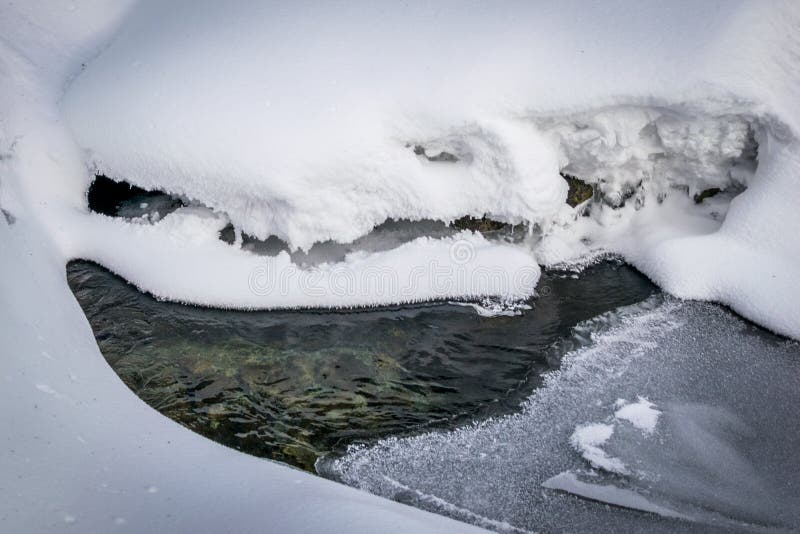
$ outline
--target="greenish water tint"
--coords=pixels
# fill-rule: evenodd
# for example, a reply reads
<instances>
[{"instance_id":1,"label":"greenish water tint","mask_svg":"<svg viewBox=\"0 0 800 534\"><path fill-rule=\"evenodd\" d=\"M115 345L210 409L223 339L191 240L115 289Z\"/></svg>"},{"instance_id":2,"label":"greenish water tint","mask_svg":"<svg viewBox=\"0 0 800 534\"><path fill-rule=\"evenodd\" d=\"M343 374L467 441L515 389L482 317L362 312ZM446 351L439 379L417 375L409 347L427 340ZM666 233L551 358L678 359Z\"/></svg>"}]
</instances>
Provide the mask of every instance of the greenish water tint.
<instances>
[{"instance_id":1,"label":"greenish water tint","mask_svg":"<svg viewBox=\"0 0 800 534\"><path fill-rule=\"evenodd\" d=\"M311 471L317 458L331 452L342 451L348 444L460 425L468 421L513 412L540 382L541 373L556 366L565 348L560 346L577 323L617 307L645 300L657 289L638 272L618 262L604 262L577 274L546 272L539 283L540 296L528 303L534 308L517 317L480 317L472 308L445 303L351 311L288 311L250 312L215 310L156 301L101 267L85 261L73 261L67 267L68 280L94 331L100 349L113 369L140 398L165 415L211 439L247 453L283 461Z\"/></svg>"}]
</instances>

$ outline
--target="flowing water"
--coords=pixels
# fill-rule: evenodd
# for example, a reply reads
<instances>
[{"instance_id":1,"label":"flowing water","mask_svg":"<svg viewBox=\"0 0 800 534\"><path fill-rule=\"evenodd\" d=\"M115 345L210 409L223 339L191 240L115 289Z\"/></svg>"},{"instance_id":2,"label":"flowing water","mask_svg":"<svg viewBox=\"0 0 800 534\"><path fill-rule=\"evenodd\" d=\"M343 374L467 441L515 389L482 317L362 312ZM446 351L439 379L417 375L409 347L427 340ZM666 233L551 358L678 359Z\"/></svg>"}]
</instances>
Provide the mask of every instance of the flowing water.
<instances>
[{"instance_id":1,"label":"flowing water","mask_svg":"<svg viewBox=\"0 0 800 534\"><path fill-rule=\"evenodd\" d=\"M431 429L448 428L519 410L520 403L540 384L542 373L558 365L575 324L607 311L649 298L656 290L646 278L622 263L611 261L589 267L579 275L566 272L546 272L538 286L540 295L528 303L533 307L516 317L481 317L470 307L444 303L353 311L292 311L242 312L207 309L159 301L139 291L105 269L89 262L73 261L67 267L68 280L93 329L102 354L122 379L137 395L160 412L203 435L241 451L282 461L311 471L320 456L341 453L352 443L372 443L386 436L417 434Z\"/></svg>"}]
</instances>

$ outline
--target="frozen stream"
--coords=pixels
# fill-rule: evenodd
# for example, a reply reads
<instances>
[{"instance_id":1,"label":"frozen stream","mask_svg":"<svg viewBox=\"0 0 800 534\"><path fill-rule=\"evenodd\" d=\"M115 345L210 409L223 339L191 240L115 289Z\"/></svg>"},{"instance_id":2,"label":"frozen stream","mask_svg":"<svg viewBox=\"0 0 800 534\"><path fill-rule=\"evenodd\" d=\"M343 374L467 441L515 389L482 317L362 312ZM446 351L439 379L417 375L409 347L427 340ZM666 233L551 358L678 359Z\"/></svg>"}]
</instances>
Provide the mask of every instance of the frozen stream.
<instances>
[{"instance_id":1,"label":"frozen stream","mask_svg":"<svg viewBox=\"0 0 800 534\"><path fill-rule=\"evenodd\" d=\"M388 439L371 448L352 448L345 457L323 461L322 471L351 485L496 530L562 531L679 530L793 530L800 526L800 470L795 457L800 444L800 386L800 346L760 330L717 305L679 301L656 296L645 302L588 322L575 332L580 336L591 334L593 343L566 356L560 372L552 374L528 401L523 413L447 432L435 432L404 439ZM597 500L625 507L601 505Z\"/></svg>"}]
</instances>

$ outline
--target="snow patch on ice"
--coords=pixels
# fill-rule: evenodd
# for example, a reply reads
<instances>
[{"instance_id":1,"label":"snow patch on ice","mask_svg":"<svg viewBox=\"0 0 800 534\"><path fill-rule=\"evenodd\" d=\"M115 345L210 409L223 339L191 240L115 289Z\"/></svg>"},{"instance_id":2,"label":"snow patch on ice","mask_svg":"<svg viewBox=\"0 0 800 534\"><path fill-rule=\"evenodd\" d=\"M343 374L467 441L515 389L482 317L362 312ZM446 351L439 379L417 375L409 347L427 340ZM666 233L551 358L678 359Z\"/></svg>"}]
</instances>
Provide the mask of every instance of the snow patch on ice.
<instances>
[{"instance_id":1,"label":"snow patch on ice","mask_svg":"<svg viewBox=\"0 0 800 534\"><path fill-rule=\"evenodd\" d=\"M580 453L593 467L614 473L622 474L626 474L628 471L624 463L617 458L610 457L601 447L610 439L614 431L613 425L598 423L592 423L577 426L570 438L570 442L574 449Z\"/></svg>"},{"instance_id":2,"label":"snow patch on ice","mask_svg":"<svg viewBox=\"0 0 800 534\"><path fill-rule=\"evenodd\" d=\"M656 428L661 411L656 409L654 404L650 402L645 398L640 396L636 403L628 403L623 399L619 399L616 404L617 410L614 414L615 419L625 420L629 422L636 428L649 435L653 434Z\"/></svg>"}]
</instances>

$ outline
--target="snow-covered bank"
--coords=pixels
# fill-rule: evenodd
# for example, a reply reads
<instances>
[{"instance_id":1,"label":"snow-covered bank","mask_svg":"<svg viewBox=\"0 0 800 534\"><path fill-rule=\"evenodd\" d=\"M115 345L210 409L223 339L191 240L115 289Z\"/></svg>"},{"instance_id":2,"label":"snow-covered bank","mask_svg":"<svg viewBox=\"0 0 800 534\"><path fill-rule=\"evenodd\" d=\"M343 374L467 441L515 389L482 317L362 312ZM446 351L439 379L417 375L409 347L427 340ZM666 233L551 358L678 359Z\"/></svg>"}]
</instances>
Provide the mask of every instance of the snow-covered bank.
<instances>
[{"instance_id":1,"label":"snow-covered bank","mask_svg":"<svg viewBox=\"0 0 800 534\"><path fill-rule=\"evenodd\" d=\"M81 220L80 233L91 245L82 247L80 255L99 262L143 290L166 299L217 307L246 309L368 306L378 303L403 303L452 298L495 296L510 300L530 298L540 275L540 269L532 253L520 247L487 241L481 234L465 231L448 238L421 237L386 251L369 253L362 251L348 253L342 261L307 268L293 263L288 252L282 251L275 256L259 256L219 240L219 232L226 224L226 219L205 209L180 208L155 224L135 224L98 215Z\"/></svg>"},{"instance_id":2,"label":"snow-covered bank","mask_svg":"<svg viewBox=\"0 0 800 534\"><path fill-rule=\"evenodd\" d=\"M567 2L557 8L535 5L410 5L400 9L346 4L290 7L265 3L145 2L138 4L108 49L78 76L63 101L64 113L92 168L117 179L183 196L212 209L240 231L262 239L278 237L297 250L328 240L351 243L388 219L450 221L466 215L528 225L532 238L516 247L492 244L470 268L496 271L509 280L526 264L554 264L606 252L620 253L673 294L720 301L777 332L800 337L800 318L791 303L800 299L800 283L790 273L798 264L795 232L774 230L796 226L796 216L780 204L791 202L797 169L795 137L800 121L797 26L800 14L793 3L745 2L695 2L658 7L616 1L593 7ZM340 298L328 273L316 273L321 293L295 288L256 298L247 282L256 260L230 247L188 245L167 255L174 276L163 277L147 263L147 250L165 250L166 220L148 235L95 219L79 226L106 226L73 243L71 255L96 260L161 298L234 307L341 306L410 301L397 291L356 290L358 298ZM445 258L446 240L327 265L330 271L395 268L403 280L429 258ZM481 296L521 297L533 293L536 276L503 291L482 285L476 289L455 284L447 291L422 285L415 299ZM566 207L567 186L559 172L574 175L595 187L592 206ZM303 269L282 256L267 261L269 272ZM719 189L723 192L696 205L691 197ZM730 200L747 187L728 214Z\"/></svg>"},{"instance_id":3,"label":"snow-covered bank","mask_svg":"<svg viewBox=\"0 0 800 534\"><path fill-rule=\"evenodd\" d=\"M0 450L0 529L4 532L46 532L70 529L80 532L337 532L467 532L468 526L361 492L283 465L249 456L209 441L152 410L122 383L100 354L92 332L64 279L63 257L47 236L24 212L18 214L13 226L0 217L0 314L2 397L6 407L0 414L3 438Z\"/></svg>"}]
</instances>

